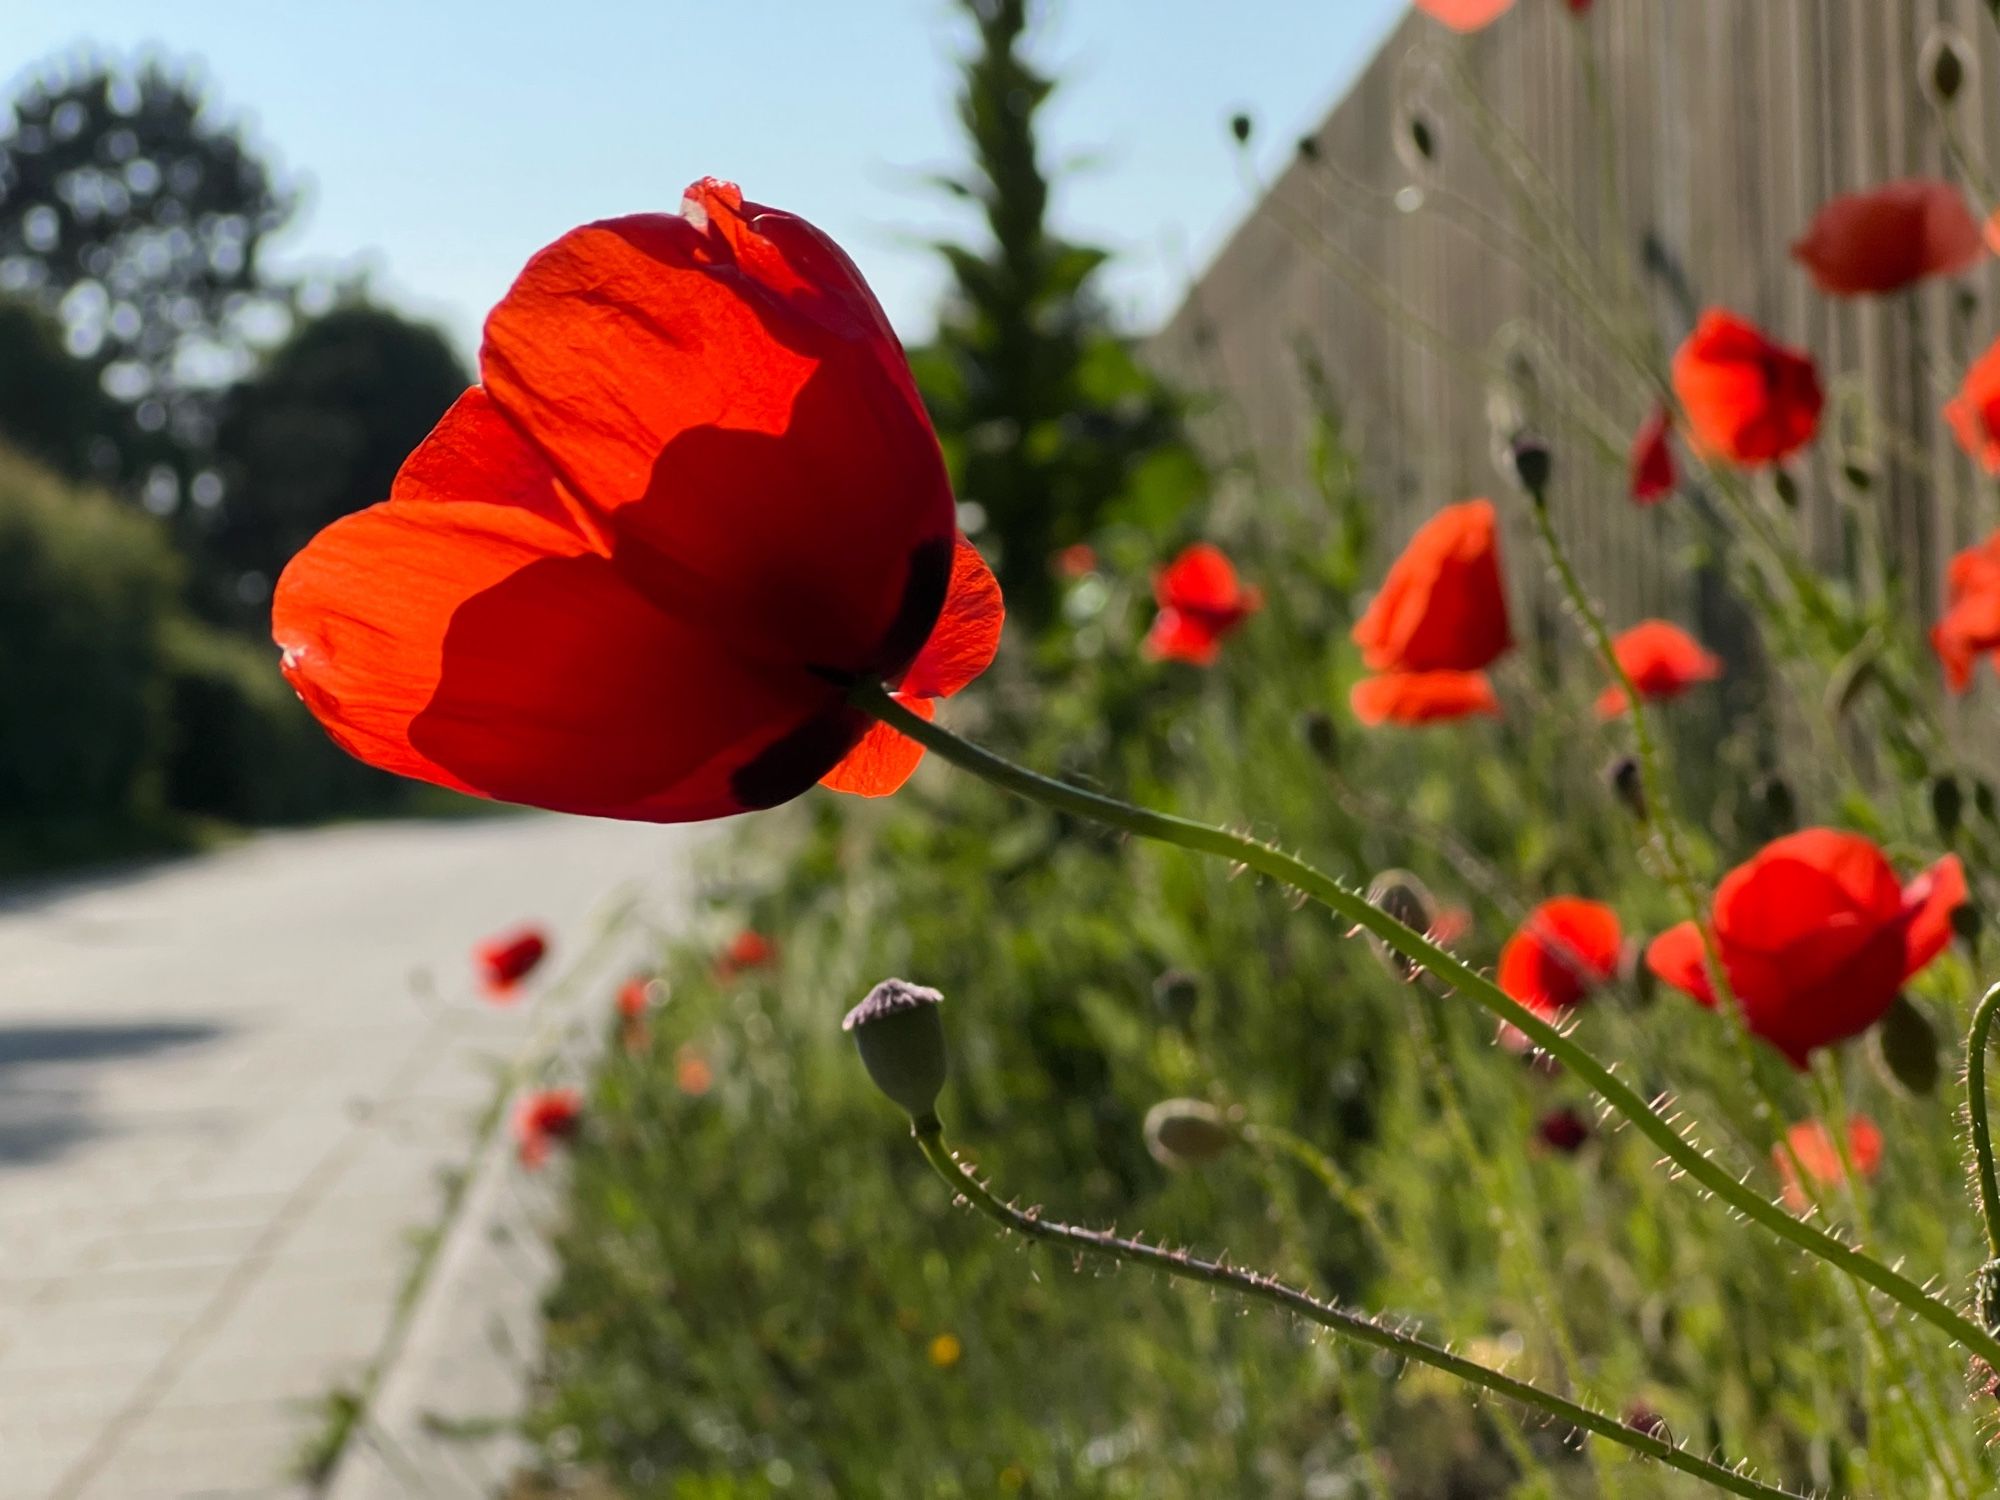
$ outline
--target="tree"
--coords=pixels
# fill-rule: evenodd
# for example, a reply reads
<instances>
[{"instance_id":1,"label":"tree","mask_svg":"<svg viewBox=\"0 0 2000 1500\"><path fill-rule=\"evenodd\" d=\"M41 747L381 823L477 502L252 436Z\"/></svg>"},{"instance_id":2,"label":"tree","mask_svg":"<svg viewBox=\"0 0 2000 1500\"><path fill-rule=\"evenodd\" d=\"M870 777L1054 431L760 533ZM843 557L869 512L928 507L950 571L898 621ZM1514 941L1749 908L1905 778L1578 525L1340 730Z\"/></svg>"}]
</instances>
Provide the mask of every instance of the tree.
<instances>
[{"instance_id":1,"label":"tree","mask_svg":"<svg viewBox=\"0 0 2000 1500\"><path fill-rule=\"evenodd\" d=\"M989 235L985 245L941 244L953 281L934 344L914 356L918 378L940 433L961 501L977 507L975 530L995 562L1013 617L1036 629L1048 622L1057 596L1049 562L1057 549L1089 538L1107 520L1129 520L1163 528L1194 495L1201 473L1181 436L1178 404L1113 331L1091 284L1108 253L1064 240L1047 226L1051 183L1040 162L1035 121L1056 86L1024 56L1033 17L1031 0L959 0L976 29L977 48L962 62L958 112L973 157L968 175L940 179L947 189L979 206Z\"/></svg>"},{"instance_id":2,"label":"tree","mask_svg":"<svg viewBox=\"0 0 2000 1500\"><path fill-rule=\"evenodd\" d=\"M106 416L106 404L89 367L67 355L59 325L40 309L17 299L0 298L0 441L36 459L67 480L83 480L115 463L115 456L99 438Z\"/></svg>"},{"instance_id":3,"label":"tree","mask_svg":"<svg viewBox=\"0 0 2000 1500\"><path fill-rule=\"evenodd\" d=\"M218 616L262 623L264 601L279 570L318 530L341 516L385 498L399 466L473 378L440 331L378 306L352 300L298 327L255 375L232 388L222 405L216 453L224 497L200 539L199 559L212 596L202 606Z\"/></svg>"},{"instance_id":4,"label":"tree","mask_svg":"<svg viewBox=\"0 0 2000 1500\"><path fill-rule=\"evenodd\" d=\"M0 147L0 290L28 300L60 320L68 351L89 363L120 418L107 433L117 443L118 479L137 480L166 465L177 500L180 482L199 464L212 438L215 396L246 363L248 330L260 312L281 312L284 300L259 284L256 261L262 240L289 218L293 202L234 128L220 121L194 84L151 62L136 68L93 62L47 68L17 95Z\"/></svg>"}]
</instances>

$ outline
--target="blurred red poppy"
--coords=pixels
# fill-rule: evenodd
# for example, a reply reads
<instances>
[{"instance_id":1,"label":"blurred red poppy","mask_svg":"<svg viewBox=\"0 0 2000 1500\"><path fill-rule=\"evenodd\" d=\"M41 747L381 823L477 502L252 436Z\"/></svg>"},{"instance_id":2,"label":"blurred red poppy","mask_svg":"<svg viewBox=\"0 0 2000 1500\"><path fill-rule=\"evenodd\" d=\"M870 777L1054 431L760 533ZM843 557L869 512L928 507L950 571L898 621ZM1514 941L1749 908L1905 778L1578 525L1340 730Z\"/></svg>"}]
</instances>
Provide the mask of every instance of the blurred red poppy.
<instances>
[{"instance_id":1,"label":"blurred red poppy","mask_svg":"<svg viewBox=\"0 0 2000 1500\"><path fill-rule=\"evenodd\" d=\"M1205 666L1213 663L1219 652L1221 642L1262 606L1261 590L1241 586L1234 566L1220 548L1205 542L1187 546L1155 580L1155 598L1160 610L1144 642L1145 654L1154 659L1174 660Z\"/></svg>"},{"instance_id":2,"label":"blurred red poppy","mask_svg":"<svg viewBox=\"0 0 2000 1500\"><path fill-rule=\"evenodd\" d=\"M1811 441L1816 432L1824 399L1813 361L1807 353L1772 342L1756 326L1722 309L1709 309L1673 358L1673 387L1686 413L1693 442L1705 454L1747 467L1778 461Z\"/></svg>"},{"instance_id":3,"label":"blurred red poppy","mask_svg":"<svg viewBox=\"0 0 2000 1500\"><path fill-rule=\"evenodd\" d=\"M1668 410L1660 405L1650 413L1635 434L1630 457L1630 494L1635 503L1645 505L1656 503L1673 494L1678 484L1678 475L1669 440L1671 420Z\"/></svg>"},{"instance_id":4,"label":"blurred red poppy","mask_svg":"<svg viewBox=\"0 0 2000 1500\"><path fill-rule=\"evenodd\" d=\"M1554 1019L1585 1001L1593 990L1617 974L1623 939L1619 918L1608 905L1578 897L1557 897L1537 905L1501 950L1496 981L1501 990L1543 1019Z\"/></svg>"},{"instance_id":5,"label":"blurred red poppy","mask_svg":"<svg viewBox=\"0 0 2000 1500\"><path fill-rule=\"evenodd\" d=\"M1931 633L1932 646L1944 667L1948 686L1954 693L1962 693L1970 686L1973 668L1979 656L2000 652L2000 530L1994 531L1983 543L1955 554L1947 573L1947 611ZM2000 654L1992 657L1996 670L2000 672Z\"/></svg>"},{"instance_id":6,"label":"blurred red poppy","mask_svg":"<svg viewBox=\"0 0 2000 1500\"><path fill-rule=\"evenodd\" d=\"M513 1127L519 1161L532 1171L545 1163L554 1144L572 1139L581 1123L583 1101L577 1089L559 1088L528 1093L518 1102L513 1118Z\"/></svg>"},{"instance_id":7,"label":"blurred red poppy","mask_svg":"<svg viewBox=\"0 0 2000 1500\"><path fill-rule=\"evenodd\" d=\"M274 599L273 628L288 679L335 740L372 765L478 795L579 813L664 822L709 818L776 804L807 790L859 742L872 722L845 701L854 683L902 677L938 620L954 570L955 510L942 459L900 345L859 273L838 246L800 218L744 201L736 187L710 178L690 187L679 215L638 215L577 228L534 257L486 323L479 385L466 393L404 465L386 501L327 528L285 569Z\"/></svg>"},{"instance_id":8,"label":"blurred red poppy","mask_svg":"<svg viewBox=\"0 0 2000 1500\"><path fill-rule=\"evenodd\" d=\"M1567 0L1568 7L1573 14L1581 16L1588 14L1592 7L1593 0Z\"/></svg>"},{"instance_id":9,"label":"blurred red poppy","mask_svg":"<svg viewBox=\"0 0 2000 1500\"><path fill-rule=\"evenodd\" d=\"M1839 297L1900 291L1928 277L1954 274L1975 265L1983 253L1981 228L1966 205L1963 193L1951 183L1930 179L1906 179L1867 192L1834 197L1821 208L1802 237L1791 246L1792 256L1809 270L1820 291Z\"/></svg>"},{"instance_id":10,"label":"blurred red poppy","mask_svg":"<svg viewBox=\"0 0 2000 1500\"><path fill-rule=\"evenodd\" d=\"M1545 1113L1536 1123L1535 1136L1545 1147L1566 1155L1574 1154L1586 1144L1592 1134L1588 1119L1574 1107L1561 1107Z\"/></svg>"},{"instance_id":11,"label":"blurred red poppy","mask_svg":"<svg viewBox=\"0 0 2000 1500\"><path fill-rule=\"evenodd\" d=\"M1068 579L1080 579L1097 570L1098 558L1090 544L1080 542L1060 549L1055 556L1055 571L1061 576Z\"/></svg>"},{"instance_id":12,"label":"blurred red poppy","mask_svg":"<svg viewBox=\"0 0 2000 1500\"><path fill-rule=\"evenodd\" d=\"M650 976L642 974L633 976L622 985L617 994L616 1007L618 1014L627 1021L644 1017L651 1008L654 991L654 981Z\"/></svg>"},{"instance_id":13,"label":"blurred red poppy","mask_svg":"<svg viewBox=\"0 0 2000 1500\"><path fill-rule=\"evenodd\" d=\"M926 719L934 718L934 699L952 696L986 669L996 654L1005 618L1000 586L976 549L962 538L957 543L945 604L922 650L896 681L892 697ZM873 797L891 794L906 782L924 756L924 747L889 726L876 721L841 761L820 779L832 790Z\"/></svg>"},{"instance_id":14,"label":"blurred red poppy","mask_svg":"<svg viewBox=\"0 0 2000 1500\"><path fill-rule=\"evenodd\" d=\"M1446 507L1417 530L1351 633L1369 669L1383 675L1357 683L1350 702L1362 722L1415 724L1499 711L1498 701L1482 670L1513 646L1498 549L1496 512L1490 501L1478 498Z\"/></svg>"},{"instance_id":15,"label":"blurred red poppy","mask_svg":"<svg viewBox=\"0 0 2000 1500\"><path fill-rule=\"evenodd\" d=\"M1463 32L1475 31L1489 25L1512 7L1514 0L1414 0L1418 9L1453 29Z\"/></svg>"},{"instance_id":16,"label":"blurred red poppy","mask_svg":"<svg viewBox=\"0 0 2000 1500\"><path fill-rule=\"evenodd\" d=\"M1969 369L1957 394L1944 408L1944 414L1964 451L1989 473L2000 474L2000 341L1996 341Z\"/></svg>"},{"instance_id":17,"label":"blurred red poppy","mask_svg":"<svg viewBox=\"0 0 2000 1500\"><path fill-rule=\"evenodd\" d=\"M776 961L777 952L775 944L754 929L745 929L735 936L716 959L717 978L726 982L746 971L767 966Z\"/></svg>"},{"instance_id":18,"label":"blurred red poppy","mask_svg":"<svg viewBox=\"0 0 2000 1500\"><path fill-rule=\"evenodd\" d=\"M1358 720L1366 725L1394 724L1411 726L1455 720L1475 716L1500 716L1501 706L1488 675L1483 672L1388 672L1358 680L1350 692L1350 705Z\"/></svg>"},{"instance_id":19,"label":"blurred red poppy","mask_svg":"<svg viewBox=\"0 0 2000 1500\"><path fill-rule=\"evenodd\" d=\"M1720 677L1725 667L1721 659L1706 651L1684 629L1664 620L1647 620L1621 633L1612 643L1618 663L1643 701L1665 700L1679 696L1693 686ZM1615 684L1605 689L1596 702L1598 716L1610 719L1626 712L1629 704L1624 689Z\"/></svg>"},{"instance_id":20,"label":"blurred red poppy","mask_svg":"<svg viewBox=\"0 0 2000 1500\"><path fill-rule=\"evenodd\" d=\"M507 1003L515 997L522 982L546 957L550 944L541 929L531 926L523 926L483 942L475 947L474 956L482 987L489 998L497 1003Z\"/></svg>"},{"instance_id":21,"label":"blurred red poppy","mask_svg":"<svg viewBox=\"0 0 2000 1500\"><path fill-rule=\"evenodd\" d=\"M1968 899L1963 871L1956 856L1947 856L1904 887L1876 845L1858 835L1820 828L1778 838L1723 879L1716 892L1710 927L1716 950L1749 1028L1803 1069L1812 1051L1858 1035L1882 1017L1905 982L1941 953L1950 940L1952 913ZM1663 932L1648 948L1647 965L1657 976L1708 1006L1716 1003L1704 962L1703 936L1691 921Z\"/></svg>"},{"instance_id":22,"label":"blurred red poppy","mask_svg":"<svg viewBox=\"0 0 2000 1500\"><path fill-rule=\"evenodd\" d=\"M1846 1165L1834 1135L1821 1120L1794 1123L1786 1132L1789 1152L1783 1144L1773 1147L1772 1156L1782 1184L1782 1201L1796 1213L1808 1212L1813 1202L1798 1178L1800 1166L1815 1187L1835 1187L1847 1179ZM1847 1150L1856 1174L1865 1179L1873 1177L1879 1169L1883 1154L1883 1136L1870 1118L1857 1114L1850 1117L1847 1126Z\"/></svg>"}]
</instances>

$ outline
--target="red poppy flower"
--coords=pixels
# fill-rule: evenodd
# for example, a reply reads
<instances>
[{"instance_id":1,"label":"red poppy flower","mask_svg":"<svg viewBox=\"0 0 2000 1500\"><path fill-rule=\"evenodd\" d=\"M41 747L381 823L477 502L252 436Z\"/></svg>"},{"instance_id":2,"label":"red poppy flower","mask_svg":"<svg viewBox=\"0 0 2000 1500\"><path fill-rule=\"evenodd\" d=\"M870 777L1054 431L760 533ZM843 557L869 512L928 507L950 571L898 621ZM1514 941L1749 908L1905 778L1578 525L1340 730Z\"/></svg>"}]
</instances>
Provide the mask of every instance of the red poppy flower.
<instances>
[{"instance_id":1,"label":"red poppy flower","mask_svg":"<svg viewBox=\"0 0 2000 1500\"><path fill-rule=\"evenodd\" d=\"M1808 1212L1812 1200L1800 1182L1797 1167L1801 1167L1816 1187L1834 1187L1845 1181L1847 1175L1838 1142L1822 1121L1812 1120L1791 1125L1786 1132L1790 1152L1782 1145L1773 1147L1772 1158L1781 1179L1783 1202L1796 1213ZM1847 1127L1847 1151L1857 1175L1872 1179L1879 1169L1883 1153L1883 1136L1870 1118L1857 1114L1850 1117Z\"/></svg>"},{"instance_id":2,"label":"red poppy flower","mask_svg":"<svg viewBox=\"0 0 2000 1500\"><path fill-rule=\"evenodd\" d=\"M1513 645L1498 550L1496 513L1490 501L1477 499L1446 507L1417 530L1351 633L1369 669L1385 675L1357 683L1350 701L1363 722L1421 723L1498 711L1498 702L1482 671Z\"/></svg>"},{"instance_id":3,"label":"red poppy flower","mask_svg":"<svg viewBox=\"0 0 2000 1500\"><path fill-rule=\"evenodd\" d=\"M1352 633L1367 666L1376 672L1481 671L1513 645L1499 559L1496 513L1491 501L1478 498L1447 507L1420 527L1392 567Z\"/></svg>"},{"instance_id":4,"label":"red poppy flower","mask_svg":"<svg viewBox=\"0 0 2000 1500\"><path fill-rule=\"evenodd\" d=\"M716 960L717 977L725 983L746 971L767 966L776 961L777 952L775 944L754 929L743 929L724 949Z\"/></svg>"},{"instance_id":5,"label":"red poppy flower","mask_svg":"<svg viewBox=\"0 0 2000 1500\"><path fill-rule=\"evenodd\" d=\"M1409 726L1451 721L1474 716L1499 716L1502 710L1490 679L1485 672L1434 671L1430 672L1390 672L1360 679L1351 690L1350 705L1360 723L1372 726L1388 723Z\"/></svg>"},{"instance_id":6,"label":"red poppy flower","mask_svg":"<svg viewBox=\"0 0 2000 1500\"><path fill-rule=\"evenodd\" d=\"M1808 269L1821 292L1838 296L1893 293L1931 276L1955 274L1974 265L1982 255L1982 233L1957 186L1936 179L1905 179L1868 192L1835 197L1821 208L1802 237L1791 246L1791 255Z\"/></svg>"},{"instance_id":7,"label":"red poppy flower","mask_svg":"<svg viewBox=\"0 0 2000 1500\"><path fill-rule=\"evenodd\" d=\"M1721 677L1725 665L1677 625L1663 620L1647 620L1621 633L1613 642L1615 657L1643 701L1674 699L1698 683ZM1609 718L1625 713L1629 705L1623 688L1615 684L1605 689L1596 702L1598 716Z\"/></svg>"},{"instance_id":8,"label":"red poppy flower","mask_svg":"<svg viewBox=\"0 0 2000 1500\"><path fill-rule=\"evenodd\" d=\"M1055 571L1062 577L1073 580L1082 578L1097 570L1098 559L1094 549L1087 543L1080 542L1060 549L1055 556Z\"/></svg>"},{"instance_id":9,"label":"red poppy flower","mask_svg":"<svg viewBox=\"0 0 2000 1500\"><path fill-rule=\"evenodd\" d=\"M477 945L474 955L482 986L489 998L501 1004L513 999L521 983L546 957L549 945L546 936L539 928L524 926Z\"/></svg>"},{"instance_id":10,"label":"red poppy flower","mask_svg":"<svg viewBox=\"0 0 2000 1500\"><path fill-rule=\"evenodd\" d=\"M892 697L926 719L934 718L934 700L953 695L984 671L996 654L1004 621L1004 607L999 585L978 551L961 537L957 544L944 607L922 650L896 681ZM890 795L908 781L925 753L920 744L885 724L876 721L841 761L821 778L821 783L833 790L871 797Z\"/></svg>"},{"instance_id":11,"label":"red poppy flower","mask_svg":"<svg viewBox=\"0 0 2000 1500\"><path fill-rule=\"evenodd\" d=\"M518 1102L513 1118L513 1128L519 1159L529 1169L539 1168L546 1162L553 1144L572 1138L581 1124L583 1102L578 1090L567 1088L536 1091L526 1095Z\"/></svg>"},{"instance_id":12,"label":"red poppy flower","mask_svg":"<svg viewBox=\"0 0 2000 1500\"><path fill-rule=\"evenodd\" d=\"M1710 929L1720 960L1750 1029L1803 1069L1811 1051L1861 1034L1887 1011L1904 983L1942 952L1951 937L1951 914L1968 899L1964 875L1957 856L1947 856L1904 887L1879 849L1865 837L1827 829L1810 829L1778 839L1723 879L1715 894ZM1689 921L1660 934L1647 949L1647 965L1658 977L1711 1007L1715 999L1706 973L1701 932Z\"/></svg>"},{"instance_id":13,"label":"red poppy flower","mask_svg":"<svg viewBox=\"0 0 2000 1500\"><path fill-rule=\"evenodd\" d=\"M649 975L634 975L622 985L617 994L616 1007L618 1014L627 1021L644 1017L651 1008L654 991L654 981Z\"/></svg>"},{"instance_id":14,"label":"red poppy flower","mask_svg":"<svg viewBox=\"0 0 2000 1500\"><path fill-rule=\"evenodd\" d=\"M1752 324L1724 310L1710 309L1675 355L1672 368L1674 390L1685 409L1694 444L1706 454L1740 465L1750 466L1778 461L1813 439L1824 399L1814 364L1807 353L1774 343Z\"/></svg>"},{"instance_id":15,"label":"red poppy flower","mask_svg":"<svg viewBox=\"0 0 2000 1500\"><path fill-rule=\"evenodd\" d=\"M735 187L710 179L691 187L679 213L612 219L576 229L536 256L486 322L480 385L463 396L401 469L387 501L334 523L290 563L277 587L272 621L288 678L335 740L372 765L478 795L572 812L664 822L710 818L782 802L812 786L860 742L872 722L846 704L851 684L902 677L937 623L954 570L954 506L940 453L898 341L858 272L840 249L803 219L744 201Z\"/></svg>"},{"instance_id":16,"label":"red poppy flower","mask_svg":"<svg viewBox=\"0 0 2000 1500\"><path fill-rule=\"evenodd\" d=\"M1578 897L1557 897L1537 905L1501 950L1496 981L1500 989L1540 1017L1552 1020L1582 1003L1596 987L1611 980L1618 970L1623 938L1618 916L1608 905Z\"/></svg>"},{"instance_id":17,"label":"red poppy flower","mask_svg":"<svg viewBox=\"0 0 2000 1500\"><path fill-rule=\"evenodd\" d=\"M1550 1149L1566 1155L1573 1155L1587 1143L1591 1134L1590 1123L1584 1115L1573 1107L1561 1107L1546 1113L1536 1122L1535 1135L1542 1144Z\"/></svg>"},{"instance_id":18,"label":"red poppy flower","mask_svg":"<svg viewBox=\"0 0 2000 1500\"><path fill-rule=\"evenodd\" d=\"M1944 408L1944 414L1963 449L1989 473L2000 474L2000 341L1996 341L1968 370L1958 393Z\"/></svg>"},{"instance_id":19,"label":"red poppy flower","mask_svg":"<svg viewBox=\"0 0 2000 1500\"><path fill-rule=\"evenodd\" d=\"M1262 606L1261 590L1241 587L1234 565L1218 547L1205 542L1187 546L1155 580L1155 597L1160 610L1144 642L1145 654L1156 660L1175 660L1203 666L1214 663L1222 641Z\"/></svg>"},{"instance_id":20,"label":"red poppy flower","mask_svg":"<svg viewBox=\"0 0 2000 1500\"><path fill-rule=\"evenodd\" d=\"M2000 531L1993 532L1984 542L1955 555L1948 569L1946 613L1930 634L1933 648L1944 667L1948 686L1955 693L1963 693L1970 685L1973 667L1979 655L2000 652ZM2000 656L1993 656L1996 671L2000 671Z\"/></svg>"},{"instance_id":21,"label":"red poppy flower","mask_svg":"<svg viewBox=\"0 0 2000 1500\"><path fill-rule=\"evenodd\" d=\"M1678 484L1678 473L1669 442L1671 419L1667 408L1659 405L1643 422L1635 435L1630 458L1630 494L1635 503L1645 505L1656 503L1673 494Z\"/></svg>"},{"instance_id":22,"label":"red poppy flower","mask_svg":"<svg viewBox=\"0 0 2000 1500\"><path fill-rule=\"evenodd\" d=\"M1512 7L1514 0L1415 0L1418 9L1446 25L1461 32L1477 31L1491 24Z\"/></svg>"},{"instance_id":23,"label":"red poppy flower","mask_svg":"<svg viewBox=\"0 0 2000 1500\"><path fill-rule=\"evenodd\" d=\"M1579 16L1587 15L1592 8L1593 0L1567 0L1568 7L1572 14Z\"/></svg>"}]
</instances>

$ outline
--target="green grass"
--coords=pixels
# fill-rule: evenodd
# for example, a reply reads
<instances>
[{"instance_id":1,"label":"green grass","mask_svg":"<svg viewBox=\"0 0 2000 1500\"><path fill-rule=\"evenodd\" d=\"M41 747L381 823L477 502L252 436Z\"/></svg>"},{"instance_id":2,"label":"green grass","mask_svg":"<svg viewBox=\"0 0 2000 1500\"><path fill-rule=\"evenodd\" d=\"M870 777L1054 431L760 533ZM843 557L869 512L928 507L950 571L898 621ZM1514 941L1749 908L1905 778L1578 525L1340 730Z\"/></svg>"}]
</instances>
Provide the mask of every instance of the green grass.
<instances>
[{"instance_id":1,"label":"green grass","mask_svg":"<svg viewBox=\"0 0 2000 1500\"><path fill-rule=\"evenodd\" d=\"M1536 1120L1588 1096L1497 1047L1483 1012L1397 975L1321 913L1219 865L1067 823L933 764L891 802L867 806L821 794L750 827L713 868L705 932L660 956L670 994L645 1053L612 1056L578 1158L537 1432L546 1486L635 1497L840 1496L1683 1496L1693 1485L1287 1323L1139 1273L1105 1271L1014 1244L948 1201L838 1031L841 1013L892 974L943 989L956 1070L941 1107L954 1139L1009 1193L1066 1218L1217 1252L1401 1319L1490 1363L1615 1412L1649 1409L1692 1446L1753 1459L1765 1479L1849 1494L1920 1495L1991 1490L1988 1411L1966 1399L1963 1361L1937 1338L1666 1178L1642 1140L1602 1125L1573 1157L1537 1144ZM1375 573L1362 498L1336 483L1321 495L1232 518L1233 550L1271 601L1207 674L1139 662L1149 553L1112 542L1104 584L1071 595L1069 630L988 679L947 713L1021 760L1145 803L1273 836L1353 881L1405 867L1474 919L1459 951L1487 965L1528 903L1567 891L1611 901L1639 939L1678 916L1599 771L1624 744L1588 712L1598 682L1568 638L1507 667L1508 720L1413 733L1360 731L1345 713L1350 602ZM1887 841L1903 869L1937 852L1920 784L1859 788L1831 757L1772 758L1784 689L1665 709L1688 845L1709 880L1778 831L1759 778L1781 771L1805 821L1859 825ZM1802 1119L1836 1096L1880 1122L1889 1146L1880 1177L1831 1211L1877 1254L1964 1288L1982 1259L1952 1095L1901 1092L1861 1042L1808 1078L1763 1055L1760 1086ZM1709 1150L1774 1194L1771 1122L1716 1017L1632 978L1581 1014L1579 1039L1647 1088L1670 1093ZM1334 1190L1297 1160L1241 1147L1196 1171L1161 1168L1140 1138L1147 1108L1185 1094L1298 1133L1335 1164ZM1925 972L1914 999L1945 1036L1962 1030L1976 991L1962 949ZM719 984L711 948L743 921L777 937L779 966ZM1155 1005L1155 980L1170 970L1195 975L1199 999L1185 1027ZM1332 772L1299 731L1306 710L1331 710L1339 738ZM675 1078L685 1048L709 1062L714 1087L690 1096Z\"/></svg>"}]
</instances>

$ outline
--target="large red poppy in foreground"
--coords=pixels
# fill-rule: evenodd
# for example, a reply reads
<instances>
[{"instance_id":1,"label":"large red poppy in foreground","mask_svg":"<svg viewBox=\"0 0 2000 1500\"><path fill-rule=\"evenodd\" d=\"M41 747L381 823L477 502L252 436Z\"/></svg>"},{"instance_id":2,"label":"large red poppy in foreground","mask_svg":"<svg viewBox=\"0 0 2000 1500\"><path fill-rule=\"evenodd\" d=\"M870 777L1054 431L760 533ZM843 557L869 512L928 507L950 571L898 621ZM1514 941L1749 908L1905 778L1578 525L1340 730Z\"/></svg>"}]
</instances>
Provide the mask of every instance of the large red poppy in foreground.
<instances>
[{"instance_id":1,"label":"large red poppy in foreground","mask_svg":"<svg viewBox=\"0 0 2000 1500\"><path fill-rule=\"evenodd\" d=\"M1716 891L1710 929L1723 969L1751 1030L1803 1068L1811 1051L1862 1033L1886 1013L1904 982L1936 958L1951 940L1951 915L1968 897L1958 858L1948 855L1905 887L1875 844L1856 834L1813 828L1778 839L1723 879ZM1700 933L1691 921L1666 931L1650 944L1646 961L1656 975L1707 1005L1714 1005Z\"/></svg>"},{"instance_id":2,"label":"large red poppy in foreground","mask_svg":"<svg viewBox=\"0 0 2000 1500\"><path fill-rule=\"evenodd\" d=\"M579 813L658 821L704 819L787 801L829 773L867 736L871 721L846 705L851 686L874 678L929 698L982 668L997 630L997 599L982 565L959 549L948 477L901 348L859 272L837 246L801 218L745 202L735 187L710 179L690 187L680 214L611 219L575 230L536 256L487 321L479 385L466 393L401 469L387 501L332 525L292 561L277 586L273 622L287 677L332 736L357 757L390 771L488 797ZM911 685L921 649L937 638L951 668Z\"/></svg>"}]
</instances>

